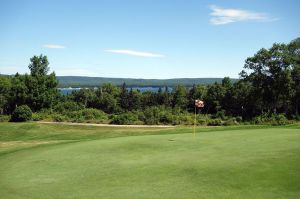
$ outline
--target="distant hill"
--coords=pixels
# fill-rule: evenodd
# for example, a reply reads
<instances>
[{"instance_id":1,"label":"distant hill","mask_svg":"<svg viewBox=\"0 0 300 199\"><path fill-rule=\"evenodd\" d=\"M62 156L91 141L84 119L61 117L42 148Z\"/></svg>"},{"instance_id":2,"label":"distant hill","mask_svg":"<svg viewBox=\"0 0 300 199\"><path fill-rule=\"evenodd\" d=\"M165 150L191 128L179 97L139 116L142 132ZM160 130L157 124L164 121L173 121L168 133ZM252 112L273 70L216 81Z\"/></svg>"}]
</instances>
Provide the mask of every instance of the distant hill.
<instances>
[{"instance_id":1,"label":"distant hill","mask_svg":"<svg viewBox=\"0 0 300 199\"><path fill-rule=\"evenodd\" d=\"M59 87L93 87L98 86L105 83L111 83L115 85L121 85L125 82L127 86L134 87L134 86L145 87L154 87L167 86L172 87L177 85L180 84L187 86L191 86L194 84L201 84L203 85L212 84L215 82L221 82L223 78L185 78L163 79L145 79L123 78L115 78L97 77L75 76L57 76L57 78L59 82ZM233 79L231 80L235 81L238 79Z\"/></svg>"},{"instance_id":2,"label":"distant hill","mask_svg":"<svg viewBox=\"0 0 300 199\"><path fill-rule=\"evenodd\" d=\"M98 77L76 76L57 76L59 83L59 88L72 87L96 87L101 85L105 83L110 83L119 86L125 82L128 87L160 87L165 86L174 87L179 84L187 86L192 86L193 84L200 85L205 85L212 84L216 82L220 83L223 78L184 78L162 79L146 79L124 78L114 78ZM0 76L13 76L11 75L0 74ZM234 82L238 79L230 79Z\"/></svg>"}]
</instances>

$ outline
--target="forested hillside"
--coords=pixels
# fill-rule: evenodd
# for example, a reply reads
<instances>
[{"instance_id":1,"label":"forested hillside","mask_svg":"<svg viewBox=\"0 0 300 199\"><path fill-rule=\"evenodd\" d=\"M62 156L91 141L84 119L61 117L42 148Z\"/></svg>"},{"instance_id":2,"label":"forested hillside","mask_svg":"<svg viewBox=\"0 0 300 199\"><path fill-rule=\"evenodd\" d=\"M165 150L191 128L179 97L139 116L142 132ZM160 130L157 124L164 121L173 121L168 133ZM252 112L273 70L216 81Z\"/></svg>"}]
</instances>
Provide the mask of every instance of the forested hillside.
<instances>
[{"instance_id":1,"label":"forested hillside","mask_svg":"<svg viewBox=\"0 0 300 199\"><path fill-rule=\"evenodd\" d=\"M129 87L162 87L166 86L171 87L175 87L178 85L183 85L187 87L190 87L194 85L207 85L212 84L216 82L220 84L223 78L185 78L163 79L146 79L124 78L116 78L98 77L76 76L56 76L58 83L58 88L63 88L74 87L72 88L81 87L89 87L87 88L97 87L101 85L109 83L118 86L122 86L123 82ZM2 76L8 77L9 75L0 74ZM230 79L234 82L239 79Z\"/></svg>"},{"instance_id":2,"label":"forested hillside","mask_svg":"<svg viewBox=\"0 0 300 199\"><path fill-rule=\"evenodd\" d=\"M175 87L175 86L180 84L185 86L189 86L189 87L195 84L199 84L203 85L212 84L216 82L220 83L222 80L222 78L186 78L164 79L144 79L122 78L117 78L95 77L73 76L57 76L57 78L59 82L59 87L93 87L105 84L106 83L112 83L110 84L121 86L124 82L128 86L137 86L141 87L148 86L158 87L163 86Z\"/></svg>"}]
</instances>

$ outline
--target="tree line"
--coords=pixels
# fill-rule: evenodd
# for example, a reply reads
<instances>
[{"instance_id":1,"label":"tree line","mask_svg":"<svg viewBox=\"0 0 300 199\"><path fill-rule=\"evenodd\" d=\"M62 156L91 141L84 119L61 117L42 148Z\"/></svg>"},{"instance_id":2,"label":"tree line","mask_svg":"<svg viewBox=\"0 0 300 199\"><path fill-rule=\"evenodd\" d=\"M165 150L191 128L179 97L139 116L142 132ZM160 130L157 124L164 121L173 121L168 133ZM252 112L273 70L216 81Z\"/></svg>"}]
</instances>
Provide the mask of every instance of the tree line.
<instances>
[{"instance_id":1,"label":"tree line","mask_svg":"<svg viewBox=\"0 0 300 199\"><path fill-rule=\"evenodd\" d=\"M120 87L110 84L104 84L95 89L83 89L76 91L69 95L61 95L57 88L58 82L54 72L49 75L49 63L47 57L43 55L31 57L29 66L30 74L21 75L17 73L15 76L11 77L0 76L0 113L3 115L9 115L13 113L18 106L27 105L32 111L37 113L46 110L52 114L62 114L83 109L93 109L101 111L105 114L112 115L111 119L112 121L122 114L127 116L134 117L142 112L144 118L150 115L144 111L148 110L152 110L152 117L156 117L153 111L160 112L168 112L169 116L173 114L178 115L182 114L191 115L194 111L194 105L195 99L200 99L205 102L205 106L200 112L216 118L240 117L243 120L252 120L257 117L263 115L276 115L281 114L288 118L292 119L299 118L300 100L300 37L287 44L281 43L274 43L270 49L262 48L254 55L246 59L244 67L240 74L240 80L234 81L227 77L224 78L221 83L215 83L208 85L194 85L188 88L182 85L178 85L170 92L168 87L161 88L156 92L141 92L137 90L128 89L125 83Z\"/></svg>"}]
</instances>

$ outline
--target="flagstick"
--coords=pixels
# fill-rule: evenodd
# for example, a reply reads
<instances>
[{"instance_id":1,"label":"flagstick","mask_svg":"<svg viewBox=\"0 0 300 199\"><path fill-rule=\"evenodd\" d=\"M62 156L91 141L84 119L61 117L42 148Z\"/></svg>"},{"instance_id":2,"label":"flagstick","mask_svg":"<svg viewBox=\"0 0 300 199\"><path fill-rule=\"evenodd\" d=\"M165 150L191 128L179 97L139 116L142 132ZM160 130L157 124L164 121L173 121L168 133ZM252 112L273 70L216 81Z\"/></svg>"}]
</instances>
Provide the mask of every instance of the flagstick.
<instances>
[{"instance_id":1,"label":"flagstick","mask_svg":"<svg viewBox=\"0 0 300 199\"><path fill-rule=\"evenodd\" d=\"M195 138L195 134L196 122L196 105L195 107L194 110L195 108L194 121L194 136Z\"/></svg>"}]
</instances>

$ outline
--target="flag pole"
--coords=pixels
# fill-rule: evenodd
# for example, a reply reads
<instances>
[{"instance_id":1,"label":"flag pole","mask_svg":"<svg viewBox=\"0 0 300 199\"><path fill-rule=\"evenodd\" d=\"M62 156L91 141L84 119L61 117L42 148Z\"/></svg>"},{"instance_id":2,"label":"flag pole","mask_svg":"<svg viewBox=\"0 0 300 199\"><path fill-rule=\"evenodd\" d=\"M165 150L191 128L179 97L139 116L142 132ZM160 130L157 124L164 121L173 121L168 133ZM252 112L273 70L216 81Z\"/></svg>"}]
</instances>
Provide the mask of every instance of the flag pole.
<instances>
[{"instance_id":1,"label":"flag pole","mask_svg":"<svg viewBox=\"0 0 300 199\"><path fill-rule=\"evenodd\" d=\"M204 102L201 100L197 99L195 100L194 111L194 135L195 137L196 126L196 122L197 122L196 118L197 112L197 108L199 108L199 109L204 107Z\"/></svg>"},{"instance_id":2,"label":"flag pole","mask_svg":"<svg viewBox=\"0 0 300 199\"><path fill-rule=\"evenodd\" d=\"M196 107L195 105L194 112L194 136L195 138L195 134L196 122Z\"/></svg>"}]
</instances>

